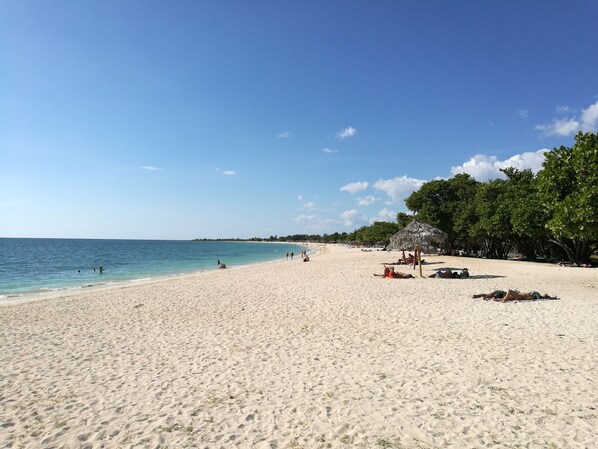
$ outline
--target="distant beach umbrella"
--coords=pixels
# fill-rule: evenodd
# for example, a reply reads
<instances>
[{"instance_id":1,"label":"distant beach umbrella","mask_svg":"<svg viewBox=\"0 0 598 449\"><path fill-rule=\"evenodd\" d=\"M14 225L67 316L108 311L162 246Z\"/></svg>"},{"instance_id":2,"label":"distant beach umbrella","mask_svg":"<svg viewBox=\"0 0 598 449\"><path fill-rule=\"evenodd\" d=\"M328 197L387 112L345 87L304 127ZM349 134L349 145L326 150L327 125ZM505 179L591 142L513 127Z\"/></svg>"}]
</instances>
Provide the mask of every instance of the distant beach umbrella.
<instances>
[{"instance_id":1,"label":"distant beach umbrella","mask_svg":"<svg viewBox=\"0 0 598 449\"><path fill-rule=\"evenodd\" d=\"M421 259L421 248L427 249L430 245L435 244L439 245L445 242L448 237L446 233L428 224L414 220L404 228L393 235L390 240L389 249L395 249L414 248L419 262L419 266L420 276L422 276Z\"/></svg>"}]
</instances>

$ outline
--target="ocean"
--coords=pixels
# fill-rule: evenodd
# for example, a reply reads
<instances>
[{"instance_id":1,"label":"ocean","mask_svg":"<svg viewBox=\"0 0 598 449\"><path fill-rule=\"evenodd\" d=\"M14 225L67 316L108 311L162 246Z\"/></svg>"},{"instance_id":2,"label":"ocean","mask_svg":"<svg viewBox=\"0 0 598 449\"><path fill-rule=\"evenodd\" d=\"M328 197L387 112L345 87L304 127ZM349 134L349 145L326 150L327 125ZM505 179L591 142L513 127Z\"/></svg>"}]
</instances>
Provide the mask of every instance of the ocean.
<instances>
[{"instance_id":1,"label":"ocean","mask_svg":"<svg viewBox=\"0 0 598 449\"><path fill-rule=\"evenodd\" d=\"M74 239L44 239L0 238L0 300L20 296L54 291L83 288L107 284L133 282L168 276L173 276L207 270L216 269L218 260L231 267L286 258L286 252L299 253L307 248L297 244L252 242L125 240ZM98 269L103 266L103 273Z\"/></svg>"}]
</instances>

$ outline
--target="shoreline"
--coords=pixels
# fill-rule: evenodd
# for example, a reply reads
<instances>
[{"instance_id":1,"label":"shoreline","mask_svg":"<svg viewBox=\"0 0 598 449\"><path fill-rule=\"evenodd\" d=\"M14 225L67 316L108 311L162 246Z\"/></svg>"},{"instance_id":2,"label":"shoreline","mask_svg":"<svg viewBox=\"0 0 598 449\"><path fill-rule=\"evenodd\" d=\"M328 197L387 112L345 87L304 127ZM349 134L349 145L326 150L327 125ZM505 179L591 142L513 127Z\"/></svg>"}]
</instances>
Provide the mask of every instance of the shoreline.
<instances>
[{"instance_id":1,"label":"shoreline","mask_svg":"<svg viewBox=\"0 0 598 449\"><path fill-rule=\"evenodd\" d=\"M51 301L35 301L0 307L0 362L4 431L0 436L0 448L88 447L93 448L187 446L214 449L225 447L269 449L276 448L471 447L588 448L598 443L596 402L598 280L592 270L522 262L428 256L424 276L439 268L469 268L471 279L383 279L372 275L383 271L381 263L398 259L396 252L368 252L327 244L308 262L282 260L152 282L60 296ZM559 296L560 300L502 303L471 298L472 294L502 288L545 291ZM416 274L411 268L398 266L398 270Z\"/></svg>"},{"instance_id":2,"label":"shoreline","mask_svg":"<svg viewBox=\"0 0 598 449\"><path fill-rule=\"evenodd\" d=\"M0 294L0 307L9 304L49 299L59 296L69 296L84 292L101 290L143 283L164 281L198 275L204 273L213 271L219 268L201 268L196 270L167 274L145 275L142 277L127 279L119 279L85 285L74 285L52 288L44 287L43 291L38 290L34 291L27 291L20 293ZM265 264L278 261L284 259L276 258L278 259L265 260L240 264L232 266L227 266L227 269L231 269L255 265ZM309 252L319 244L307 243L303 244L295 242L281 242L284 244L288 244L307 247ZM280 242L247 242L252 243L282 243ZM243 243L246 241L240 241L237 243ZM66 240L77 240L75 239L63 239Z\"/></svg>"}]
</instances>

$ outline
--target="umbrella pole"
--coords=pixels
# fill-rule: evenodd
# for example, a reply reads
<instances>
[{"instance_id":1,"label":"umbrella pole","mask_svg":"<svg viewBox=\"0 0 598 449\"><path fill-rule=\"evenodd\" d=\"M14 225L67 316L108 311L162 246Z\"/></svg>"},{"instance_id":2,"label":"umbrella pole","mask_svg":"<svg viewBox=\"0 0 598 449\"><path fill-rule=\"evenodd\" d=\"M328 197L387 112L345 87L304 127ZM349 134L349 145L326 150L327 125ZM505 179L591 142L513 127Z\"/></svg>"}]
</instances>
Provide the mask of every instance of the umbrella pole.
<instances>
[{"instance_id":1,"label":"umbrella pole","mask_svg":"<svg viewBox=\"0 0 598 449\"><path fill-rule=\"evenodd\" d=\"M417 261L417 256L418 246L417 244L414 250L414 253L412 261L413 263L413 270L415 270Z\"/></svg>"},{"instance_id":2,"label":"umbrella pole","mask_svg":"<svg viewBox=\"0 0 598 449\"><path fill-rule=\"evenodd\" d=\"M419 270L420 278L423 277L422 272L421 254L419 245L417 245L416 248L416 253L417 261L419 266Z\"/></svg>"}]
</instances>

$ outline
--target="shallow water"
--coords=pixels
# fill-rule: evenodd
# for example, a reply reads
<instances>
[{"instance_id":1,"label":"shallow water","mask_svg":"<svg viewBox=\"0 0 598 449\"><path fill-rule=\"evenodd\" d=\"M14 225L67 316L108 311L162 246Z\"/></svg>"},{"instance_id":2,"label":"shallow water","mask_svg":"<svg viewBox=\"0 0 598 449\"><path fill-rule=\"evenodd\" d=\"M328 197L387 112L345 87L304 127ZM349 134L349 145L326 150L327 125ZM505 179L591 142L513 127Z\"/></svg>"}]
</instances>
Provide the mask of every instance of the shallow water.
<instances>
[{"instance_id":1,"label":"shallow water","mask_svg":"<svg viewBox=\"0 0 598 449\"><path fill-rule=\"evenodd\" d=\"M0 238L0 299L26 294L65 289L79 288L110 283L130 281L216 269L218 259L230 267L285 258L286 252L298 253L306 247L283 243L192 241L123 240L69 239L38 239ZM100 274L100 265L105 270Z\"/></svg>"}]
</instances>

